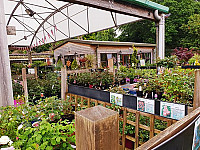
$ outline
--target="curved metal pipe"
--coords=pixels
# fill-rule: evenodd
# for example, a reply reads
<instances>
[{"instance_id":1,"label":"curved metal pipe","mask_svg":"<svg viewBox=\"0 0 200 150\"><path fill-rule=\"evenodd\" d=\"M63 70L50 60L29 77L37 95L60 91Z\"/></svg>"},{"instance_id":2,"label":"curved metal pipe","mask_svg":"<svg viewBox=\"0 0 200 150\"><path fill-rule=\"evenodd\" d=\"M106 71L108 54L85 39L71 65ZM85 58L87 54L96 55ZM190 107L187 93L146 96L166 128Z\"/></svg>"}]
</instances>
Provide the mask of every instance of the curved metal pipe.
<instances>
[{"instance_id":1,"label":"curved metal pipe","mask_svg":"<svg viewBox=\"0 0 200 150\"><path fill-rule=\"evenodd\" d=\"M20 4L23 0L20 0L15 7L12 12L8 20L7 25L8 26L13 15Z\"/></svg>"},{"instance_id":2,"label":"curved metal pipe","mask_svg":"<svg viewBox=\"0 0 200 150\"><path fill-rule=\"evenodd\" d=\"M44 20L39 26L35 32L35 33L31 41L30 46L31 46L36 35L39 30L44 24L47 20L57 13L69 6L69 4L65 4L65 5L61 7L53 12L48 16L44 19Z\"/></svg>"},{"instance_id":3,"label":"curved metal pipe","mask_svg":"<svg viewBox=\"0 0 200 150\"><path fill-rule=\"evenodd\" d=\"M161 20L161 16L159 16L158 10L155 10L154 12L154 16L157 21L160 21Z\"/></svg>"}]
</instances>

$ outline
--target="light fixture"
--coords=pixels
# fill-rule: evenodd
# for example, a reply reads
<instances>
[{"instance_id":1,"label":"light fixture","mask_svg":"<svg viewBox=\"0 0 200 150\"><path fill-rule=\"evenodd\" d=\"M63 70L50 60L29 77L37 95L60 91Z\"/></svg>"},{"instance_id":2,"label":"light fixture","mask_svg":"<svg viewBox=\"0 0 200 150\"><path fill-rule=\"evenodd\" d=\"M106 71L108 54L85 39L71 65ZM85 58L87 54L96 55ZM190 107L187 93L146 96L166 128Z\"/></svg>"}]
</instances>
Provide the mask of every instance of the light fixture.
<instances>
[{"instance_id":1,"label":"light fixture","mask_svg":"<svg viewBox=\"0 0 200 150\"><path fill-rule=\"evenodd\" d=\"M121 49L118 53L118 54L122 54L122 53Z\"/></svg>"},{"instance_id":2,"label":"light fixture","mask_svg":"<svg viewBox=\"0 0 200 150\"><path fill-rule=\"evenodd\" d=\"M35 12L29 8L25 10L27 14L31 17L35 15L33 14L36 14L36 12Z\"/></svg>"},{"instance_id":3,"label":"light fixture","mask_svg":"<svg viewBox=\"0 0 200 150\"><path fill-rule=\"evenodd\" d=\"M76 52L74 53L75 57L78 53Z\"/></svg>"}]
</instances>

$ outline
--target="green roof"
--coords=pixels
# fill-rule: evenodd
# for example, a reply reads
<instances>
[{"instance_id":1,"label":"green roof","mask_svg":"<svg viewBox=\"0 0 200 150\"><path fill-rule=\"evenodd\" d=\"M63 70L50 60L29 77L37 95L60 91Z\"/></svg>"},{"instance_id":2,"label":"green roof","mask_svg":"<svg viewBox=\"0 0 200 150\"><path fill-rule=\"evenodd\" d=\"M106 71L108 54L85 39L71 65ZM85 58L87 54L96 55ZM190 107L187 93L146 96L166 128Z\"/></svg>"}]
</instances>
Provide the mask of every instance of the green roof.
<instances>
[{"instance_id":1,"label":"green roof","mask_svg":"<svg viewBox=\"0 0 200 150\"><path fill-rule=\"evenodd\" d=\"M159 10L161 12L168 13L169 11L169 7L164 6L154 2L147 0L123 0L121 1L127 2L131 4L133 4L144 7L155 10Z\"/></svg>"}]
</instances>

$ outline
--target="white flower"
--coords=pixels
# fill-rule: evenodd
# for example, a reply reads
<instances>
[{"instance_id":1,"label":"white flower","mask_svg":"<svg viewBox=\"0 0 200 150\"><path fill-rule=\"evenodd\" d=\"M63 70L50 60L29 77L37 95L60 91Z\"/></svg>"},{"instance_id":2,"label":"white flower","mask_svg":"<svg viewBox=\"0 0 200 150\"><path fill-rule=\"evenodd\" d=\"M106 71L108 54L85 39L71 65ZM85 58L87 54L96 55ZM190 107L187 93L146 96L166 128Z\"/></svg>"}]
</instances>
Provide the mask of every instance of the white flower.
<instances>
[{"instance_id":1,"label":"white flower","mask_svg":"<svg viewBox=\"0 0 200 150\"><path fill-rule=\"evenodd\" d=\"M1 148L1 150L15 150L15 149L12 145L11 147L5 148Z\"/></svg>"},{"instance_id":2,"label":"white flower","mask_svg":"<svg viewBox=\"0 0 200 150\"><path fill-rule=\"evenodd\" d=\"M10 140L8 144L10 145L8 146L11 146L13 142L13 141Z\"/></svg>"},{"instance_id":3,"label":"white flower","mask_svg":"<svg viewBox=\"0 0 200 150\"><path fill-rule=\"evenodd\" d=\"M8 144L9 141L11 141L9 137L7 136L1 136L0 141L0 145L3 145Z\"/></svg>"},{"instance_id":4,"label":"white flower","mask_svg":"<svg viewBox=\"0 0 200 150\"><path fill-rule=\"evenodd\" d=\"M1 115L0 113L0 117L1 119Z\"/></svg>"},{"instance_id":5,"label":"white flower","mask_svg":"<svg viewBox=\"0 0 200 150\"><path fill-rule=\"evenodd\" d=\"M22 129L23 126L24 125L20 124L17 129L19 130Z\"/></svg>"}]
</instances>

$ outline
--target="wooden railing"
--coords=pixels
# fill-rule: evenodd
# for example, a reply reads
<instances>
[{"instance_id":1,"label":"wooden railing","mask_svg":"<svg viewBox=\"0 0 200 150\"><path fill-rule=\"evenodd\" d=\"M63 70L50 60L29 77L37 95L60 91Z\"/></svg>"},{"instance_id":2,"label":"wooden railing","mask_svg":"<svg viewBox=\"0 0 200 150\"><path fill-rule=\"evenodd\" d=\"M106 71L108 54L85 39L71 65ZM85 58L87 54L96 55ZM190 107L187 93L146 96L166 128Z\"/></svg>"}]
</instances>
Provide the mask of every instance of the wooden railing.
<instances>
[{"instance_id":1,"label":"wooden railing","mask_svg":"<svg viewBox=\"0 0 200 150\"><path fill-rule=\"evenodd\" d=\"M161 144L163 142L164 142L179 132L183 130L197 117L200 115L200 107L196 109L182 119L178 121L174 124L163 131L163 132L156 136L151 139L141 146L136 149L138 150L150 150ZM184 144L182 143L176 143L182 145ZM192 148L192 145L190 145L188 146ZM185 147L181 146L182 148L180 149L185 149L183 148ZM189 139L188 139L186 140L191 140Z\"/></svg>"},{"instance_id":2,"label":"wooden railing","mask_svg":"<svg viewBox=\"0 0 200 150\"><path fill-rule=\"evenodd\" d=\"M115 107L110 103L105 102L85 97L68 93L67 94L67 101L74 107L75 111L81 110L87 108L93 107L94 106L101 105L105 107L110 108L119 112L119 121L123 124L120 130L122 130L119 137L120 137L120 146L122 150L125 150L125 143L126 139L127 139L134 142L134 147L135 149L147 141L140 140L142 139L142 137L140 133L142 131L147 131L149 134L148 139L152 138L157 134L163 131L157 128L155 123L156 121L160 121L160 123L165 125L164 129L170 126L177 121L175 120L166 118L154 115L127 108L123 107ZM132 135L126 135L125 133L127 124L128 125L132 125L134 129L132 130L134 130ZM142 123L140 118L142 118L147 121Z\"/></svg>"}]
</instances>

